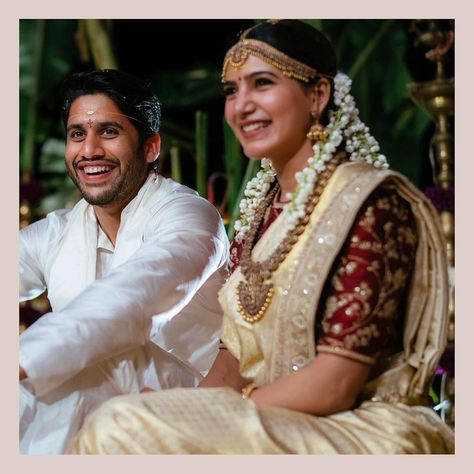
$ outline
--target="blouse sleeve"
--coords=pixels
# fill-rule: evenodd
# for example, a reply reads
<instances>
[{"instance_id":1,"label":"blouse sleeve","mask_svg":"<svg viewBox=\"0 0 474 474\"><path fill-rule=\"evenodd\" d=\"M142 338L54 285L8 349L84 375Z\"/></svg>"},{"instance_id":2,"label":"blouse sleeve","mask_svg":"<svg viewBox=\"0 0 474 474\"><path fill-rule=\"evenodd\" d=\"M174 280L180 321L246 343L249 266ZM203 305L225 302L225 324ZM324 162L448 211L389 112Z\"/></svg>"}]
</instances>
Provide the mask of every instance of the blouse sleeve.
<instances>
[{"instance_id":1,"label":"blouse sleeve","mask_svg":"<svg viewBox=\"0 0 474 474\"><path fill-rule=\"evenodd\" d=\"M377 358L401 350L403 318L408 288L417 246L416 226L408 203L390 188L378 188L368 199L358 215L350 233L334 265L323 292L316 320L316 352L329 352L361 361L372 365Z\"/></svg>"}]
</instances>

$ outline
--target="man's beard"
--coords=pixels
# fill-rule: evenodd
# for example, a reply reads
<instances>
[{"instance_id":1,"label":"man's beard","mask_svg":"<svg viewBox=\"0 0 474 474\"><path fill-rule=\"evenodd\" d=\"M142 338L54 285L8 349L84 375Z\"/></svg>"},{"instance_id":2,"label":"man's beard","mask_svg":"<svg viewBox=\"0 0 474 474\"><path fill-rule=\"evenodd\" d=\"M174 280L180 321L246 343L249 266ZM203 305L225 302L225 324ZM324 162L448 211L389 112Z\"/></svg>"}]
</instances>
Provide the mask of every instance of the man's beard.
<instances>
[{"instance_id":1,"label":"man's beard","mask_svg":"<svg viewBox=\"0 0 474 474\"><path fill-rule=\"evenodd\" d=\"M119 165L122 172L109 187L98 194L89 193L78 178L74 164L72 168L66 164L67 172L74 183L81 193L83 198L90 204L97 206L104 207L126 203L133 199L144 182L148 174L148 165L145 159L143 151L139 149L126 168L119 164L118 160L106 160L102 159L101 161L109 161L115 165ZM89 163L93 164L94 160L88 160Z\"/></svg>"}]
</instances>

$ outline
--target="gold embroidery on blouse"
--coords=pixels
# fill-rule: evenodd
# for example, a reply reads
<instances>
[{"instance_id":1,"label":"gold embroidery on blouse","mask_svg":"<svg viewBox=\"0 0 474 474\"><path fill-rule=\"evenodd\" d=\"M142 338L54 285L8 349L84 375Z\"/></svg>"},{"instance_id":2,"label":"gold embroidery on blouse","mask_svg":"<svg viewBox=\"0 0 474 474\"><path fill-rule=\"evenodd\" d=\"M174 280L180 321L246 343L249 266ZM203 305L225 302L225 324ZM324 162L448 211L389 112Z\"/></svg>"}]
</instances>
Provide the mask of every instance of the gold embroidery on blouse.
<instances>
[{"instance_id":1,"label":"gold embroidery on blouse","mask_svg":"<svg viewBox=\"0 0 474 474\"><path fill-rule=\"evenodd\" d=\"M362 217L359 221L359 225L369 231L369 232L372 231L373 227L375 223L375 219L374 210L373 206L369 206L366 211Z\"/></svg>"},{"instance_id":2,"label":"gold embroidery on blouse","mask_svg":"<svg viewBox=\"0 0 474 474\"><path fill-rule=\"evenodd\" d=\"M342 308L347 307L344 311L349 316L357 316L357 325L361 324L371 312L371 307L368 301L372 292L368 290L364 289L362 296L360 293L361 289L359 285L359 291L356 290L339 295L328 297L325 310L321 323L322 327L325 332L331 332L335 334L339 334L352 331L353 327L352 325L344 331L342 326L337 328L335 331L334 327L338 325L333 325L331 321L335 313ZM368 288L368 284L362 281L361 285L363 288Z\"/></svg>"},{"instance_id":3,"label":"gold embroidery on blouse","mask_svg":"<svg viewBox=\"0 0 474 474\"><path fill-rule=\"evenodd\" d=\"M368 302L373 294L371 287L365 280L361 282L350 292L328 298L326 308L321 322L323 330L326 334L325 341L328 345L319 346L351 351L360 347L367 347L373 338L381 337L375 323L366 324L373 317L378 316L385 319L395 318L399 310L398 300L394 299L395 294L406 285L408 274L403 268L397 268L392 275L390 260L395 259L403 262L412 261L415 256L417 241L416 231L409 224L410 213L404 200L400 199L397 194L393 193L389 196L376 199L375 208L390 211L403 223L409 225L401 225L389 219L382 228L385 234L384 244L381 243L374 229L375 222L373 205L368 207L358 224L374 238L375 242L366 241L355 235L350 238L350 246L354 248L372 250L376 255L369 261L357 256L343 257L341 264L333 278L333 287L339 291L344 290L340 277L352 274L359 264L366 265L366 271L373 274L380 289L376 305L372 308ZM331 321L335 313L346 305L345 314L351 318L352 323L344 329L341 323L335 323ZM380 257L383 261L384 277L380 275L381 266ZM392 333L389 324L386 328L387 335ZM341 340L330 335L337 336L345 334Z\"/></svg>"},{"instance_id":4,"label":"gold embroidery on blouse","mask_svg":"<svg viewBox=\"0 0 474 474\"><path fill-rule=\"evenodd\" d=\"M377 199L375 205L378 209L385 210L391 210L392 206L391 206L388 198L386 197L382 197Z\"/></svg>"},{"instance_id":5,"label":"gold embroidery on blouse","mask_svg":"<svg viewBox=\"0 0 474 474\"><path fill-rule=\"evenodd\" d=\"M360 311L361 307L360 303L356 302L355 302L351 304L345 309L345 313L346 315L351 317L352 316Z\"/></svg>"},{"instance_id":6,"label":"gold embroidery on blouse","mask_svg":"<svg viewBox=\"0 0 474 474\"><path fill-rule=\"evenodd\" d=\"M316 348L317 352L321 352L332 353L340 355L372 365L375 363L375 358L361 354L357 352L352 351L342 348L344 347L337 346L317 345Z\"/></svg>"},{"instance_id":7,"label":"gold embroidery on blouse","mask_svg":"<svg viewBox=\"0 0 474 474\"><path fill-rule=\"evenodd\" d=\"M383 304L381 308L378 312L378 315L382 318L387 319L392 317L395 313L397 309L397 302L392 298L390 298Z\"/></svg>"},{"instance_id":8,"label":"gold embroidery on blouse","mask_svg":"<svg viewBox=\"0 0 474 474\"><path fill-rule=\"evenodd\" d=\"M344 345L347 349L351 349L359 347L366 347L369 343L372 338L375 338L381 336L375 324L371 324L358 329L353 333L345 336L344 341Z\"/></svg>"},{"instance_id":9,"label":"gold embroidery on blouse","mask_svg":"<svg viewBox=\"0 0 474 474\"><path fill-rule=\"evenodd\" d=\"M393 284L394 288L400 288L404 286L407 279L407 274L405 270L401 268L398 268L393 275Z\"/></svg>"},{"instance_id":10,"label":"gold embroidery on blouse","mask_svg":"<svg viewBox=\"0 0 474 474\"><path fill-rule=\"evenodd\" d=\"M374 260L368 265L367 270L375 274L379 275L381 268L380 262L378 260Z\"/></svg>"},{"instance_id":11,"label":"gold embroidery on blouse","mask_svg":"<svg viewBox=\"0 0 474 474\"><path fill-rule=\"evenodd\" d=\"M383 249L382 245L380 242L376 242L364 240L360 240L360 238L359 237L356 241L352 240L351 245L352 248L357 248L363 250L371 250L376 253L382 253Z\"/></svg>"},{"instance_id":12,"label":"gold embroidery on blouse","mask_svg":"<svg viewBox=\"0 0 474 474\"><path fill-rule=\"evenodd\" d=\"M334 289L338 291L342 291L344 288L341 282L340 277L338 274L339 273L336 273L333 278L331 283Z\"/></svg>"},{"instance_id":13,"label":"gold embroidery on blouse","mask_svg":"<svg viewBox=\"0 0 474 474\"><path fill-rule=\"evenodd\" d=\"M354 288L354 291L356 291L364 301L368 301L372 295L373 291L366 281L362 281L358 286Z\"/></svg>"},{"instance_id":14,"label":"gold embroidery on blouse","mask_svg":"<svg viewBox=\"0 0 474 474\"><path fill-rule=\"evenodd\" d=\"M356 270L358 266L356 262L352 261L349 261L345 266L341 268L341 272L343 270L345 270L346 274L351 275Z\"/></svg>"},{"instance_id":15,"label":"gold embroidery on blouse","mask_svg":"<svg viewBox=\"0 0 474 474\"><path fill-rule=\"evenodd\" d=\"M341 333L343 329L342 324L338 323L332 325L330 329L330 333L331 332L336 335Z\"/></svg>"}]
</instances>

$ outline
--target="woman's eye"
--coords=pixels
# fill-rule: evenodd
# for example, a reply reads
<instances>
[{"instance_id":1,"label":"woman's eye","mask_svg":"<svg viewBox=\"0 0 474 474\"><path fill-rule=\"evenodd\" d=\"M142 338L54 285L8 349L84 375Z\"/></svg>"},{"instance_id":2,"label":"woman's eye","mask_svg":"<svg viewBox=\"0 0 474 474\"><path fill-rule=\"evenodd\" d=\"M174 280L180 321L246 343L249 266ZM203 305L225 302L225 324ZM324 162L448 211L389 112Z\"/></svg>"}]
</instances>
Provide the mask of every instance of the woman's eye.
<instances>
[{"instance_id":1,"label":"woman's eye","mask_svg":"<svg viewBox=\"0 0 474 474\"><path fill-rule=\"evenodd\" d=\"M223 88L222 92L225 98L226 97L233 95L237 92L237 88L228 86Z\"/></svg>"},{"instance_id":2,"label":"woman's eye","mask_svg":"<svg viewBox=\"0 0 474 474\"><path fill-rule=\"evenodd\" d=\"M255 80L255 84L257 87L262 86L273 84L273 82L271 79L264 77L260 77Z\"/></svg>"}]
</instances>

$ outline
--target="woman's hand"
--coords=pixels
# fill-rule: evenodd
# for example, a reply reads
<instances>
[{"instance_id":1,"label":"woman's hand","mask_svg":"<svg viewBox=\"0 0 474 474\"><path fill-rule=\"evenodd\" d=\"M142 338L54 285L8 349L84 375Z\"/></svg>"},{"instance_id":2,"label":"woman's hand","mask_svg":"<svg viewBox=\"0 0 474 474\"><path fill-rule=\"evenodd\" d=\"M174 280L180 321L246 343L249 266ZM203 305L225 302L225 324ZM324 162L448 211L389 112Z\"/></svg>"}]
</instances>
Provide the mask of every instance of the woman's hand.
<instances>
[{"instance_id":1,"label":"woman's hand","mask_svg":"<svg viewBox=\"0 0 474 474\"><path fill-rule=\"evenodd\" d=\"M199 385L202 388L219 387L228 386L238 391L239 391L248 383L245 379L241 377L239 370L239 361L226 349L220 349L217 357L207 376L203 379Z\"/></svg>"}]
</instances>

